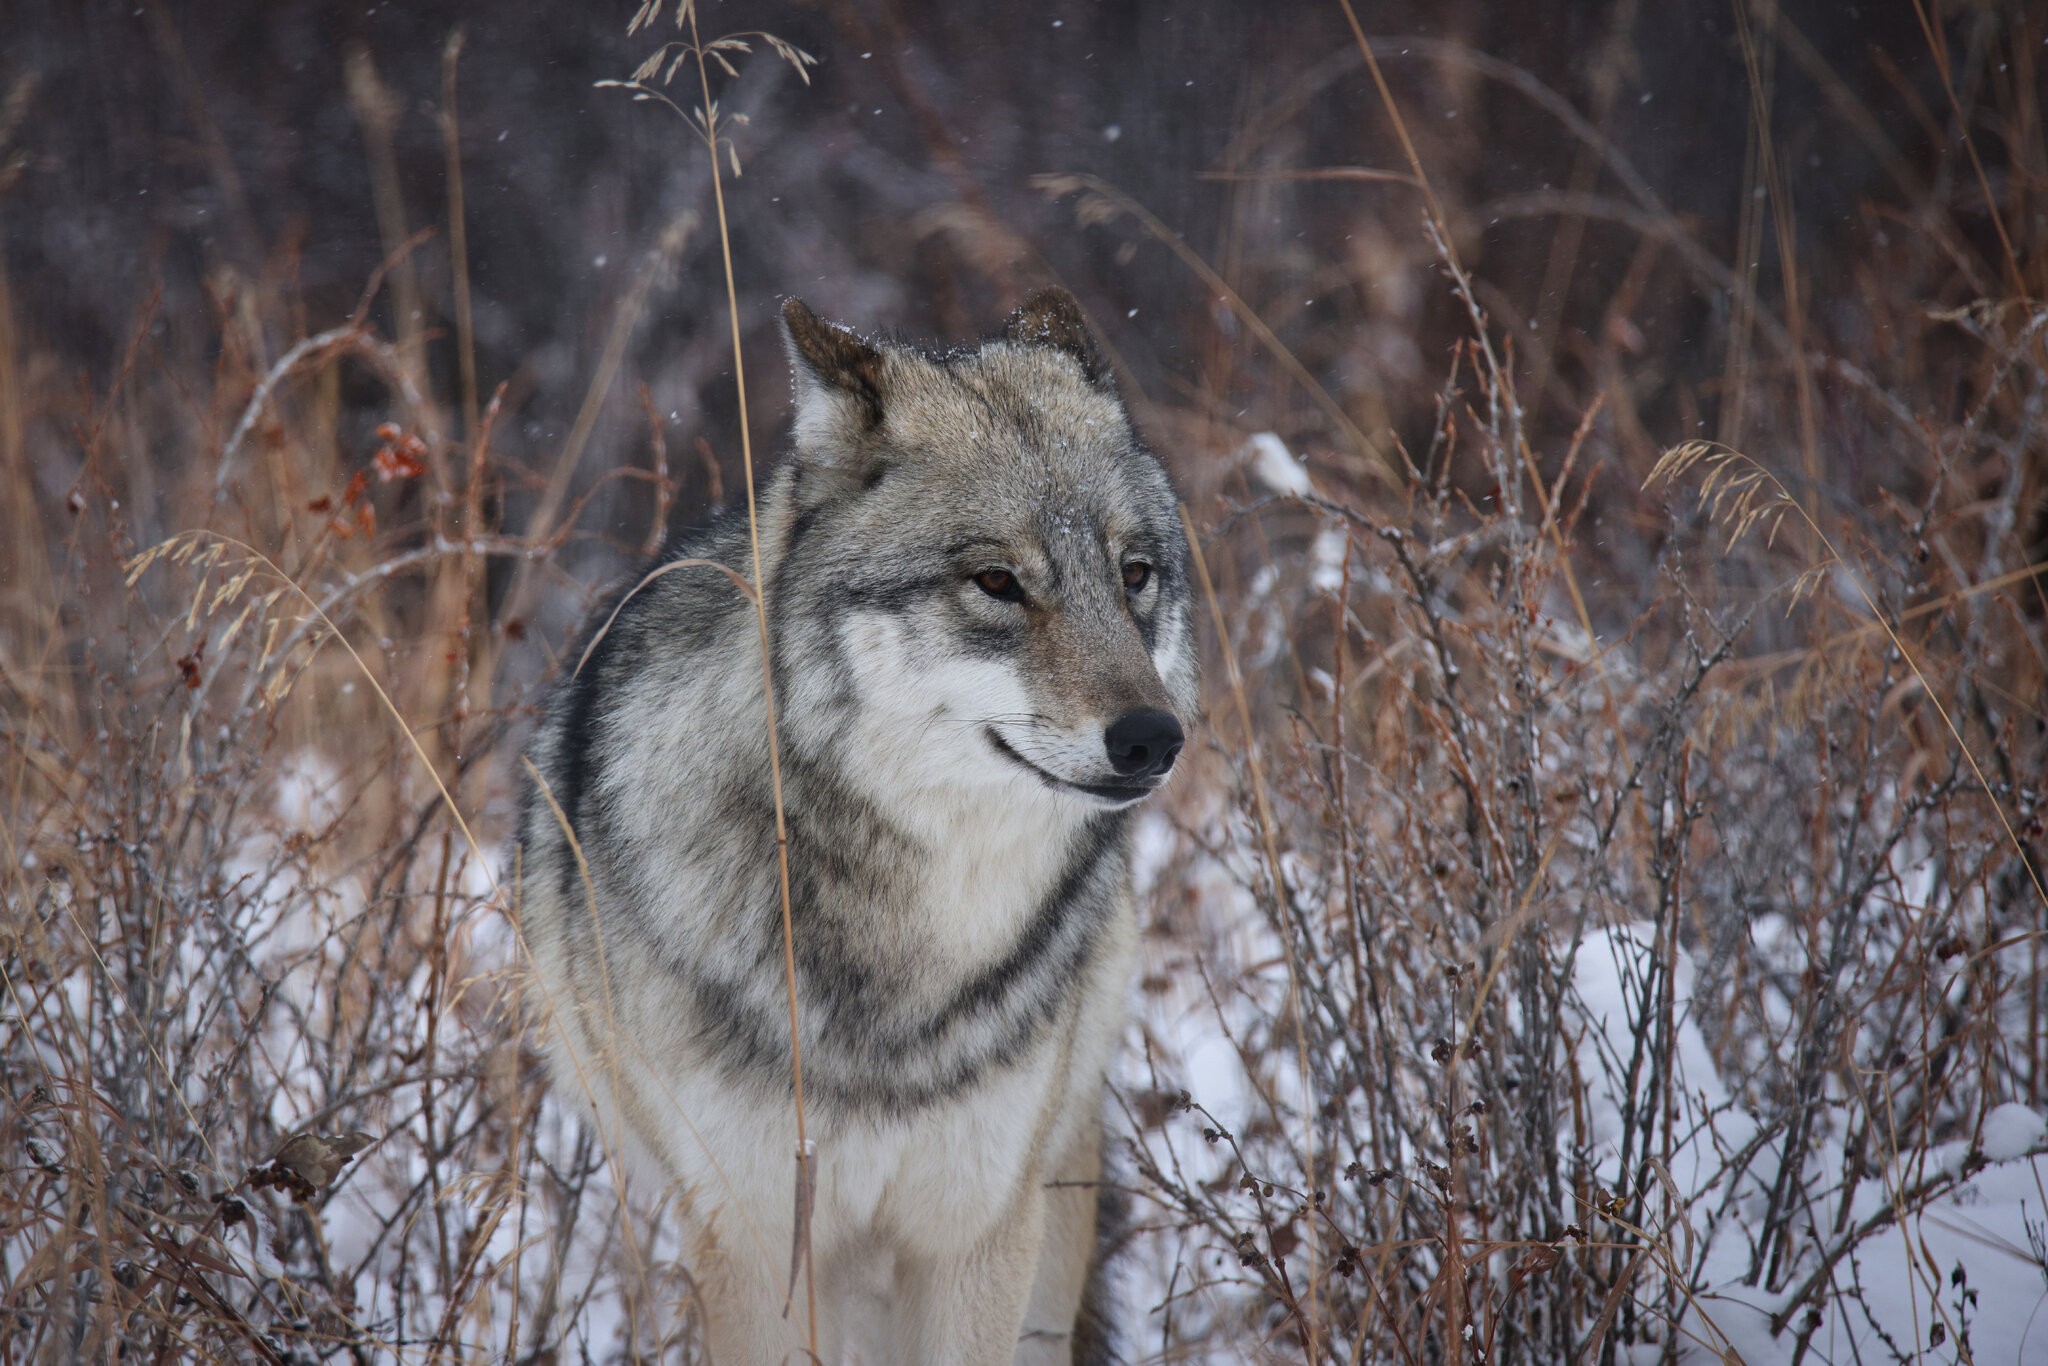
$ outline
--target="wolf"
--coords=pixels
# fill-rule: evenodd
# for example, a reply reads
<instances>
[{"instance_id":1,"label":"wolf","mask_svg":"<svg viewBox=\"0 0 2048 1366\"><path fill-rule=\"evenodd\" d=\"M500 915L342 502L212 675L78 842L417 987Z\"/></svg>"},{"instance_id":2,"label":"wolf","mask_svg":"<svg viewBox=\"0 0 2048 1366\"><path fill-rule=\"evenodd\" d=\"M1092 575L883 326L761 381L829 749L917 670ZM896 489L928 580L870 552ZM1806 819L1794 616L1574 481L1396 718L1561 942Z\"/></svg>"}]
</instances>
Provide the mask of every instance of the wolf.
<instances>
[{"instance_id":1,"label":"wolf","mask_svg":"<svg viewBox=\"0 0 2048 1366\"><path fill-rule=\"evenodd\" d=\"M862 338L787 300L782 319L795 390L791 443L758 497L759 564L777 709L786 845L779 849L759 629L744 583L753 552L743 509L677 540L608 607L532 741L520 850L520 920L547 1015L554 1088L592 1118L614 1153L676 1185L711 1358L722 1365L806 1360L806 1302L791 1251L807 1233L823 1360L952 1363L1065 1362L1090 1355L1082 1310L1096 1239L1105 1072L1121 1029L1137 931L1129 869L1133 809L1168 778L1196 712L1197 666L1183 525L1166 471L1137 434L1071 295L1053 288L1032 295L994 338L946 353ZM799 1214L791 1014L800 1046L813 1189ZM786 987L780 856L786 847L796 1004Z\"/></svg>"}]
</instances>

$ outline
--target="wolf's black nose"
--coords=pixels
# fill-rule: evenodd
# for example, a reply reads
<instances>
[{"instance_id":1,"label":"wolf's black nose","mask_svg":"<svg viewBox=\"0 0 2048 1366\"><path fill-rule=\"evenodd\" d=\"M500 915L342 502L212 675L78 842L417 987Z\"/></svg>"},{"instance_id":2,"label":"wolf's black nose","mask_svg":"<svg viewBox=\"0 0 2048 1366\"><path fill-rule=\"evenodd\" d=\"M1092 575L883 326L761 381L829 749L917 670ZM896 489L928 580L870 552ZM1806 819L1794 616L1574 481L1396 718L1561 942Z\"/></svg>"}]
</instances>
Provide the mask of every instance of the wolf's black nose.
<instances>
[{"instance_id":1,"label":"wolf's black nose","mask_svg":"<svg viewBox=\"0 0 2048 1366\"><path fill-rule=\"evenodd\" d=\"M1125 777L1151 777L1164 774L1170 769L1184 742L1184 731L1174 716L1160 709L1147 708L1126 713L1106 729L1105 736L1107 753L1114 772Z\"/></svg>"}]
</instances>

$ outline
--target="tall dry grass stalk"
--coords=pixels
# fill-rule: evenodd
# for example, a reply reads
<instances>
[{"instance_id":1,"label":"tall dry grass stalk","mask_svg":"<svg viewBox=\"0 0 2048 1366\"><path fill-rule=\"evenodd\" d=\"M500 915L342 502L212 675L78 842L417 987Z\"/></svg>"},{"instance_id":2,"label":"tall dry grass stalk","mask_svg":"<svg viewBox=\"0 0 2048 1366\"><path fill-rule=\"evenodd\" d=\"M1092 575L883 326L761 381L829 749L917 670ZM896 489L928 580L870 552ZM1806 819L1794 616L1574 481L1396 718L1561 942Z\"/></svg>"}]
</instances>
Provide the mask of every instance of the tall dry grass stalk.
<instances>
[{"instance_id":1,"label":"tall dry grass stalk","mask_svg":"<svg viewBox=\"0 0 2048 1366\"><path fill-rule=\"evenodd\" d=\"M820 1359L816 1289L810 1242L810 1213L815 1195L814 1148L807 1129L799 1020L788 842L766 586L762 570L759 516L738 299L720 153L727 153L735 178L741 173L737 148L726 132L708 73L713 62L729 77L738 75L731 59L751 53L754 40L765 44L807 83L812 56L767 32L730 33L705 44L701 37L695 0L676 0L675 24L689 29L689 42L668 42L655 50L625 85L638 98L656 100L678 114L699 136L708 154L725 282L753 576L750 597L757 622L777 855L784 970L790 1034L790 1056L795 1135L793 1194L796 1244L790 1252L791 1292L800 1273L804 1284L808 1349L813 1360ZM687 61L696 69L700 102L687 113L647 83L659 75L667 85ZM658 21L663 0L643 0L628 28L629 34Z\"/></svg>"}]
</instances>

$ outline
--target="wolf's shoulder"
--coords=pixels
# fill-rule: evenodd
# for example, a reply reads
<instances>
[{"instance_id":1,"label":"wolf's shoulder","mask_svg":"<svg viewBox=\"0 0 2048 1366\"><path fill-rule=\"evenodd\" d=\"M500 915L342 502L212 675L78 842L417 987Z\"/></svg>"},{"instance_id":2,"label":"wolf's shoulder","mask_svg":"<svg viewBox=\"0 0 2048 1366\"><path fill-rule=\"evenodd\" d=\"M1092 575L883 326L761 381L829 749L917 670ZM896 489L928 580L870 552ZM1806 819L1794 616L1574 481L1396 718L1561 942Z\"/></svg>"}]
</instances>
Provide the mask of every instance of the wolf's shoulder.
<instances>
[{"instance_id":1,"label":"wolf's shoulder","mask_svg":"<svg viewBox=\"0 0 2048 1366\"><path fill-rule=\"evenodd\" d=\"M620 739L610 721L651 689L672 695L676 685L693 675L714 672L739 637L734 632L748 624L749 598L734 578L751 579L745 513L720 510L704 522L673 534L660 551L614 580L600 596L571 640L556 679L548 688L532 753L565 812L573 822L585 816L584 799L595 769L608 762Z\"/></svg>"},{"instance_id":2,"label":"wolf's shoulder","mask_svg":"<svg viewBox=\"0 0 2048 1366\"><path fill-rule=\"evenodd\" d=\"M660 550L613 580L601 594L574 637L564 680L592 673L617 678L647 664L649 655L673 659L710 645L722 627L739 615L750 602L738 581L751 579L745 515L722 508L705 521L673 533Z\"/></svg>"}]
</instances>

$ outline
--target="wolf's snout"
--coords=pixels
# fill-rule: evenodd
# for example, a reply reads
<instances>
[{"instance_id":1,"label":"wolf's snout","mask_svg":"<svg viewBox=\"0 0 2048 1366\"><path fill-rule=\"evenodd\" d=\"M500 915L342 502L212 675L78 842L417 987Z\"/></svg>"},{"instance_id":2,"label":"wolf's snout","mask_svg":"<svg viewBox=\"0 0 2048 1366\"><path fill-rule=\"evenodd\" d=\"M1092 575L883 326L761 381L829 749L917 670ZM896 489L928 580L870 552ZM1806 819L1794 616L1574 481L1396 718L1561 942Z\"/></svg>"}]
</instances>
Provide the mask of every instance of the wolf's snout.
<instances>
[{"instance_id":1,"label":"wolf's snout","mask_svg":"<svg viewBox=\"0 0 2048 1366\"><path fill-rule=\"evenodd\" d=\"M1165 774L1171 767L1184 742L1184 731L1173 714L1155 708L1146 708L1126 713L1105 730L1105 743L1111 766L1120 777L1149 778Z\"/></svg>"}]
</instances>

